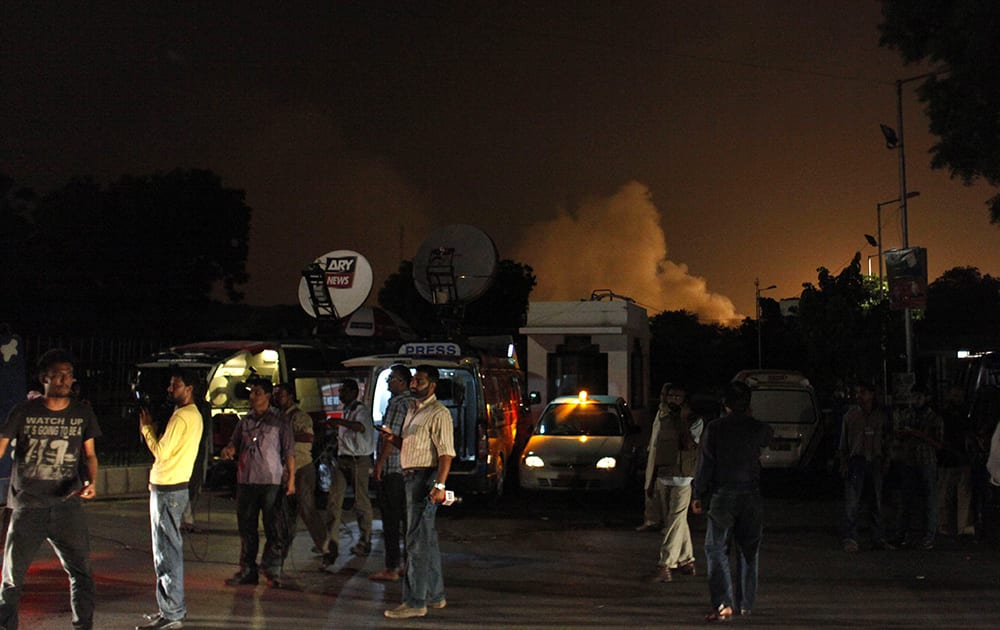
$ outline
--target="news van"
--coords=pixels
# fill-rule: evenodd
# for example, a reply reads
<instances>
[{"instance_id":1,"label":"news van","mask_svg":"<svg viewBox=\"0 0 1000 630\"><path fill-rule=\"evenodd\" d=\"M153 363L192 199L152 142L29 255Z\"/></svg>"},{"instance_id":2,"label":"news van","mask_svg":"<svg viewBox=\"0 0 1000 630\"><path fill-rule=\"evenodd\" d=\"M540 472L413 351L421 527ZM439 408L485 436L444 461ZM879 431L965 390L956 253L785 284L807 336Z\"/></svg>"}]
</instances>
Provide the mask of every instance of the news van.
<instances>
[{"instance_id":1,"label":"news van","mask_svg":"<svg viewBox=\"0 0 1000 630\"><path fill-rule=\"evenodd\" d=\"M237 421L249 412L250 406L246 393L245 381L254 375L279 383L293 383L302 409L317 419L324 416L323 390L329 380L328 375L339 367L345 353L318 341L273 341L240 340L201 342L174 346L136 364L132 387L136 402L152 409L154 417L173 407L167 399L170 369L174 366L193 370L202 376L212 425L213 444L215 452L225 446Z\"/></svg>"},{"instance_id":2,"label":"news van","mask_svg":"<svg viewBox=\"0 0 1000 630\"><path fill-rule=\"evenodd\" d=\"M455 454L448 479L449 487L465 493L503 495L509 475L515 470L520 451L531 434L531 424L523 394L524 379L513 344L509 338L474 337L464 341L462 346L453 342L420 342L404 343L396 354L375 355L348 359L342 363L361 386L361 399L371 408L376 426L380 426L390 395L386 381L391 365L403 364L413 372L417 365L425 364L437 367L440 377L435 392L437 399L447 407L453 418Z\"/></svg>"},{"instance_id":3,"label":"news van","mask_svg":"<svg viewBox=\"0 0 1000 630\"><path fill-rule=\"evenodd\" d=\"M804 468L811 465L823 438L822 414L814 391L808 379L802 373L777 370L745 370L740 372L731 380L742 382L749 386L751 391L750 407L753 417L769 424L774 431L771 443L762 452L760 461L763 468Z\"/></svg>"}]
</instances>

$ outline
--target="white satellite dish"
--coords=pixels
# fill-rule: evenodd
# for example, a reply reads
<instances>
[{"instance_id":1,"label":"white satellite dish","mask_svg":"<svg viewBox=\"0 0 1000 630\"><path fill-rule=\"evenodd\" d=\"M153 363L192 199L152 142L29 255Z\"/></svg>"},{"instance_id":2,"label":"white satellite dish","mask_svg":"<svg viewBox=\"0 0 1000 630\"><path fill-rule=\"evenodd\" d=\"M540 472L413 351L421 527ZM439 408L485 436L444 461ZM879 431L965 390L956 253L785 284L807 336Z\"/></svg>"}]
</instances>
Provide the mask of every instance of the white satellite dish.
<instances>
[{"instance_id":1,"label":"white satellite dish","mask_svg":"<svg viewBox=\"0 0 1000 630\"><path fill-rule=\"evenodd\" d=\"M335 250L320 256L303 271L298 290L299 302L305 312L315 318L327 318L338 319L346 317L362 306L369 296L373 283L372 267L364 256L352 250Z\"/></svg>"},{"instance_id":2,"label":"white satellite dish","mask_svg":"<svg viewBox=\"0 0 1000 630\"><path fill-rule=\"evenodd\" d=\"M479 298L492 284L496 271L498 256L495 244L487 234L478 228L470 225L455 224L440 228L423 241L414 260L413 273L414 284L421 296L430 303L438 305L461 305Z\"/></svg>"}]
</instances>

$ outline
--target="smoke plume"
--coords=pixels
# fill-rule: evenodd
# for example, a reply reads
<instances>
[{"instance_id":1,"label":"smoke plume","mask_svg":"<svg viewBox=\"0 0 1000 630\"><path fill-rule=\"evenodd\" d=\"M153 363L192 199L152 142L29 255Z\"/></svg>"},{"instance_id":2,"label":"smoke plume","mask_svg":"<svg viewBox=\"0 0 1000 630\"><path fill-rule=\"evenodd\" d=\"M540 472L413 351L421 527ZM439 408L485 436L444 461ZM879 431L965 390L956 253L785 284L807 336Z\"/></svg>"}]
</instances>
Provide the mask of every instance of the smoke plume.
<instances>
[{"instance_id":1,"label":"smoke plume","mask_svg":"<svg viewBox=\"0 0 1000 630\"><path fill-rule=\"evenodd\" d=\"M742 319L729 298L709 291L705 280L690 273L687 265L667 260L667 246L658 211L646 186L633 180L609 197L590 200L571 213L563 208L553 220L530 226L516 248L513 258L533 266L538 283L532 294L532 300L570 300L587 299L593 289L610 289L617 294L631 297L653 314L662 310L684 310L697 314L701 322L733 324Z\"/></svg>"}]
</instances>

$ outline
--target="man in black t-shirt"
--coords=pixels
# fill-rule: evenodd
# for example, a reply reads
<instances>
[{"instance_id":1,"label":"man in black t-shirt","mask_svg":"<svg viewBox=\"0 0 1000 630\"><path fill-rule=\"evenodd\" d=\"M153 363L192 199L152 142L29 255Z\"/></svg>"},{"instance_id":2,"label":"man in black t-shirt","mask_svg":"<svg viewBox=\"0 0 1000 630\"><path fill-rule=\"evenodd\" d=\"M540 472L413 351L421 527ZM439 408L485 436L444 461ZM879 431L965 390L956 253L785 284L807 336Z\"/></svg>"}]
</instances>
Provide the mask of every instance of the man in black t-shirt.
<instances>
[{"instance_id":1,"label":"man in black t-shirt","mask_svg":"<svg viewBox=\"0 0 1000 630\"><path fill-rule=\"evenodd\" d=\"M93 629L95 591L89 556L89 538L81 500L95 498L98 464L94 441L101 434L96 417L90 406L72 397L73 360L65 350L49 350L39 361L39 378L44 388L44 396L17 405L10 413L0 431L0 458L5 453L11 441L15 441L14 463L8 506L13 510L6 540L0 594L0 627L12 630L18 628L18 606L26 574L39 547L46 539L52 545L69 577L74 629ZM83 466L88 479L79 478Z\"/></svg>"}]
</instances>

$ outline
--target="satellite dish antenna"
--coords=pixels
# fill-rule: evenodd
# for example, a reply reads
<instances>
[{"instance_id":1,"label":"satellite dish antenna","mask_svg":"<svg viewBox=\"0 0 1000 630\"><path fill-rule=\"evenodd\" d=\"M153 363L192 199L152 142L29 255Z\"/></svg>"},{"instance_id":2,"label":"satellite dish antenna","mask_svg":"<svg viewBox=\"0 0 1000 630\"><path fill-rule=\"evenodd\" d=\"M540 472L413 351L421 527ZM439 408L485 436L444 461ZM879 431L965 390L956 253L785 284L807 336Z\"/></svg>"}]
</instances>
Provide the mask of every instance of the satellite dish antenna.
<instances>
[{"instance_id":1,"label":"satellite dish antenna","mask_svg":"<svg viewBox=\"0 0 1000 630\"><path fill-rule=\"evenodd\" d=\"M469 225L455 224L441 228L433 233L421 244L413 264L413 278L416 289L425 300L438 307L439 316L450 336L458 331L466 304L482 296L491 286L495 276L498 259L497 249L491 238L479 228Z\"/></svg>"},{"instance_id":2,"label":"satellite dish antenna","mask_svg":"<svg viewBox=\"0 0 1000 630\"><path fill-rule=\"evenodd\" d=\"M491 285L495 276L498 259L497 249L491 238L479 228L469 225L455 224L441 228L433 233L421 244L414 262L413 275L416 288L422 297L430 303L438 305L463 305L482 296Z\"/></svg>"},{"instance_id":3,"label":"satellite dish antenna","mask_svg":"<svg viewBox=\"0 0 1000 630\"><path fill-rule=\"evenodd\" d=\"M340 319L346 317L362 306L369 296L373 283L372 267L364 256L352 250L335 250L320 256L303 270L298 290L299 301L304 311L312 317L319 319Z\"/></svg>"}]
</instances>

